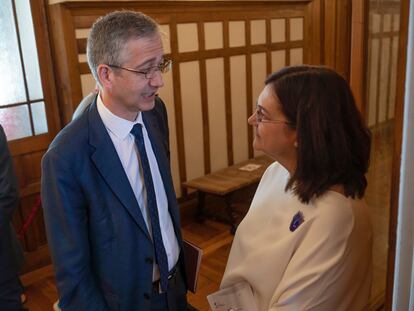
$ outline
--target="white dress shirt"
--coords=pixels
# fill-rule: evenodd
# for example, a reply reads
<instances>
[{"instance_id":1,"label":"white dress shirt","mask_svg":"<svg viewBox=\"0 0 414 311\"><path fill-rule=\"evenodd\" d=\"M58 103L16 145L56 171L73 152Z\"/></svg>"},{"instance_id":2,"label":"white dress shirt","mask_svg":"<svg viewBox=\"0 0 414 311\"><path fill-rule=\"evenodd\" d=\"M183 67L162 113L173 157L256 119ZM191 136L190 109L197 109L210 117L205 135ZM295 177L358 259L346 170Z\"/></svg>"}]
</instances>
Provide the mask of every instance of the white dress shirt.
<instances>
[{"instance_id":1,"label":"white dress shirt","mask_svg":"<svg viewBox=\"0 0 414 311\"><path fill-rule=\"evenodd\" d=\"M119 117L115 115L104 105L100 96L97 97L97 106L98 112L105 126L114 145L137 201L151 237L152 235L151 222L147 204L146 192L142 169L139 160L139 154L134 137L130 132L135 124L138 123L142 125L143 134L145 146L150 167L155 191L162 237L168 260L169 271L174 267L178 260L179 254L179 247L170 215L168 209L168 200L160 173L158 165L141 113L140 112L134 122ZM154 282L159 279L159 271L158 266L154 263L153 278Z\"/></svg>"}]
</instances>

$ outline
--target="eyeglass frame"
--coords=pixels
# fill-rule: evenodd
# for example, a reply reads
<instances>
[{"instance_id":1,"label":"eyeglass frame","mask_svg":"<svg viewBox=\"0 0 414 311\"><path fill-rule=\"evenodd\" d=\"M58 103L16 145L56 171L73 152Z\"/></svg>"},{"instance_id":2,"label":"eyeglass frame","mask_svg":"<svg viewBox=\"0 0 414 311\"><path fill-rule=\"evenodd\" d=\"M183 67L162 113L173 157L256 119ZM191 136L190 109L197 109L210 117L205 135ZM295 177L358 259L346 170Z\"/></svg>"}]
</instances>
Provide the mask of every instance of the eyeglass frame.
<instances>
[{"instance_id":1,"label":"eyeglass frame","mask_svg":"<svg viewBox=\"0 0 414 311\"><path fill-rule=\"evenodd\" d=\"M149 67L146 71L143 71L130 68L117 65L109 64L105 64L108 66L112 68L120 69L139 74L143 75L145 79L149 80L154 78L154 74L158 71L162 72L160 73L165 73L170 71L171 70L173 61L170 59L164 59L161 63L156 66ZM149 77L146 75L150 74L150 76Z\"/></svg>"},{"instance_id":2,"label":"eyeglass frame","mask_svg":"<svg viewBox=\"0 0 414 311\"><path fill-rule=\"evenodd\" d=\"M262 108L258 106L255 111L254 114L256 118L256 122L259 123L276 123L274 124L281 123L286 124L288 125L292 123L290 122L285 120L275 119L274 120L268 119L264 119L264 116L262 112L261 113Z\"/></svg>"}]
</instances>

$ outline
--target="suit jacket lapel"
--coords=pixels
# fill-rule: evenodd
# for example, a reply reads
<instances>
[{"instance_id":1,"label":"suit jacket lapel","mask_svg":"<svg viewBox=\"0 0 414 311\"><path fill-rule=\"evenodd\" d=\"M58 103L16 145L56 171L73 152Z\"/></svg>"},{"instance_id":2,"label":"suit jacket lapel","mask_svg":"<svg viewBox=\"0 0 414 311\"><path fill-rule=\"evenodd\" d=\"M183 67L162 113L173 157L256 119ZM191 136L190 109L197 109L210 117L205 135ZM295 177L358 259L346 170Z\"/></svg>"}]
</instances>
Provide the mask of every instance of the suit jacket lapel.
<instances>
[{"instance_id":1,"label":"suit jacket lapel","mask_svg":"<svg viewBox=\"0 0 414 311\"><path fill-rule=\"evenodd\" d=\"M89 117L89 142L95 149L91 156L92 161L95 163L97 169L109 187L147 237L151 239L146 225L132 189L111 139L97 111L96 99L88 111Z\"/></svg>"},{"instance_id":2,"label":"suit jacket lapel","mask_svg":"<svg viewBox=\"0 0 414 311\"><path fill-rule=\"evenodd\" d=\"M171 175L170 170L169 160L166 154L165 149L163 145L165 140L165 138L161 135L159 130L157 130L158 126L158 121L153 111L143 112L143 120L147 130L155 156L157 160L158 166L163 182L168 200L169 204L169 210L175 229L177 235L181 240L180 225L176 197Z\"/></svg>"}]
</instances>

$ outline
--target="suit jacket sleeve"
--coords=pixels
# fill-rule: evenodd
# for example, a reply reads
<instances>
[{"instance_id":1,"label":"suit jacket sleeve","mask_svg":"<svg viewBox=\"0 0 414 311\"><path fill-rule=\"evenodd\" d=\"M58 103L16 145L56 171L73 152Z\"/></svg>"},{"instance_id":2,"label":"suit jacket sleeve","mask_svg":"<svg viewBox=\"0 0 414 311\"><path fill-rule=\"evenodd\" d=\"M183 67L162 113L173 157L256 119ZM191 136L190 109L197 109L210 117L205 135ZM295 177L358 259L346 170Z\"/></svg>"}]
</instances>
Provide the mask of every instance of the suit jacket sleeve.
<instances>
[{"instance_id":1,"label":"suit jacket sleeve","mask_svg":"<svg viewBox=\"0 0 414 311\"><path fill-rule=\"evenodd\" d=\"M91 271L90 248L88 240L88 224L87 205L81 188L67 160L53 149L45 155L42 161L42 199L46 228L48 235L49 246L54 264L57 283L60 299L59 305L63 311L95 310L95 311L108 309L101 292Z\"/></svg>"},{"instance_id":2,"label":"suit jacket sleeve","mask_svg":"<svg viewBox=\"0 0 414 311\"><path fill-rule=\"evenodd\" d=\"M7 141L3 128L0 125L0 224L7 224L11 222L14 210L18 207L18 186L17 179L14 172L13 168L12 159L8 150Z\"/></svg>"}]
</instances>

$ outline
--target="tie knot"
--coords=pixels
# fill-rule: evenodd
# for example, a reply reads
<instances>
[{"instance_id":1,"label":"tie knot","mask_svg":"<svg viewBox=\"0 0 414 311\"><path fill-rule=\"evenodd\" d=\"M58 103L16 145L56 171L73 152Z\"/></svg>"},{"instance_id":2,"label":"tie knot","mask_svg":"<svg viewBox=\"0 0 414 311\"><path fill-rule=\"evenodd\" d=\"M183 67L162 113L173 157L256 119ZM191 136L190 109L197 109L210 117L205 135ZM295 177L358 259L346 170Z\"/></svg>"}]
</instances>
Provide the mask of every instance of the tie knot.
<instances>
[{"instance_id":1,"label":"tie knot","mask_svg":"<svg viewBox=\"0 0 414 311\"><path fill-rule=\"evenodd\" d=\"M136 139L142 139L143 137L142 129L142 125L140 123L136 123L133 127L130 132L133 134Z\"/></svg>"}]
</instances>

